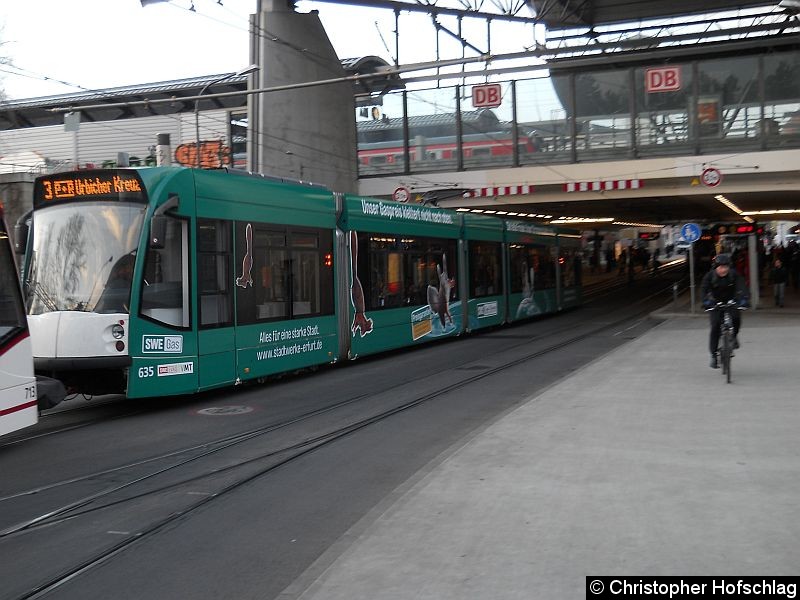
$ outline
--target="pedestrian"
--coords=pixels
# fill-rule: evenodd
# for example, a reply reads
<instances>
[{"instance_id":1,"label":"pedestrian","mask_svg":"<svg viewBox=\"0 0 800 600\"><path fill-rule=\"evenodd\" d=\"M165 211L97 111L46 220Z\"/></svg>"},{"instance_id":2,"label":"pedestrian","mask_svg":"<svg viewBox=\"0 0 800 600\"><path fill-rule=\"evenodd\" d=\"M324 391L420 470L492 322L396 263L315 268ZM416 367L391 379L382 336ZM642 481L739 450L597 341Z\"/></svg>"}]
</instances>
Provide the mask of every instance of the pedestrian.
<instances>
[{"instance_id":1,"label":"pedestrian","mask_svg":"<svg viewBox=\"0 0 800 600\"><path fill-rule=\"evenodd\" d=\"M653 253L652 260L651 272L651 276L655 276L657 272L660 265L659 261L660 255L660 249L656 248Z\"/></svg>"},{"instance_id":2,"label":"pedestrian","mask_svg":"<svg viewBox=\"0 0 800 600\"><path fill-rule=\"evenodd\" d=\"M773 290L774 294L775 306L783 307L784 305L785 288L788 277L788 271L779 258L774 261L774 264L771 273L771 280L773 284Z\"/></svg>"}]
</instances>

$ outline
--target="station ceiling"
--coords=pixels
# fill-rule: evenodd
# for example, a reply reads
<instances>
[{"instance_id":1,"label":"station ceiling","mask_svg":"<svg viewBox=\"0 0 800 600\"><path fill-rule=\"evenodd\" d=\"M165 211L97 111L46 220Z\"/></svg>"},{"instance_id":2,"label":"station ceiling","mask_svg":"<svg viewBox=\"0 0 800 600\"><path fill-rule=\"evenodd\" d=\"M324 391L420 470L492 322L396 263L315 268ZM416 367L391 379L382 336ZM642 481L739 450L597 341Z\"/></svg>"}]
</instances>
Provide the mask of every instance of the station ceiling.
<instances>
[{"instance_id":1,"label":"station ceiling","mask_svg":"<svg viewBox=\"0 0 800 600\"><path fill-rule=\"evenodd\" d=\"M650 187L637 191L615 192L587 192L565 193L561 190L537 188L534 194L527 196L500 196L480 198L464 198L462 193L454 190L448 198L435 202L439 206L452 209L463 208L481 211L501 211L526 215L543 215L539 217L524 217L534 222L544 222L563 217L577 217L583 219L612 219L617 222L662 225L678 225L688 222L708 223L731 222L743 222L746 215L758 222L782 220L800 222L800 187L800 174L790 173L779 176L753 177L746 179L743 175L736 183L736 175L727 179L727 184L718 190L687 181L676 188L675 182L663 185L661 189ZM594 225L586 221L574 226L579 229L610 228L609 223ZM746 214L761 211L779 211L796 211L780 214ZM722 196L729 204L721 202L716 196Z\"/></svg>"},{"instance_id":2,"label":"station ceiling","mask_svg":"<svg viewBox=\"0 0 800 600\"><path fill-rule=\"evenodd\" d=\"M585 218L612 218L618 222L664 225L673 225L691 222L705 223L743 221L742 217L714 198L715 194L701 195L672 195L618 199L603 198L594 200L560 201L517 204L504 204L500 202L487 202L485 208L491 210L502 210L511 212L553 215L553 218L571 216ZM793 210L800 209L800 194L793 192L749 192L724 195L744 212L776 209ZM791 220L800 222L800 213L783 217L775 216L753 216L753 221ZM592 229L592 224L581 224L580 229Z\"/></svg>"}]
</instances>

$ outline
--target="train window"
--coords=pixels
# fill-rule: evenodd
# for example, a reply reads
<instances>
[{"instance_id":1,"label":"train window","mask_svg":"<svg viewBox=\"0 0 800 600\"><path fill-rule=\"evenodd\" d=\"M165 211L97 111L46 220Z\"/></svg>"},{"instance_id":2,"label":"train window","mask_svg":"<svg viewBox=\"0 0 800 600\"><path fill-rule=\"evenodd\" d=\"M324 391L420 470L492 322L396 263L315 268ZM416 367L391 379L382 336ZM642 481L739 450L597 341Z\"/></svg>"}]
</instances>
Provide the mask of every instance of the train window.
<instances>
[{"instance_id":1,"label":"train window","mask_svg":"<svg viewBox=\"0 0 800 600\"><path fill-rule=\"evenodd\" d=\"M513 244L510 248L509 254L510 262L510 287L512 293L519 293L537 291L555 288L555 261L551 255L549 246L542 244L525 245L519 244Z\"/></svg>"},{"instance_id":2,"label":"train window","mask_svg":"<svg viewBox=\"0 0 800 600\"><path fill-rule=\"evenodd\" d=\"M245 241L236 243L235 265L249 266L249 276L236 278L237 308L237 323L247 324L270 320L282 320L312 316L333 314L333 302L332 231L283 228L279 230L274 226L258 224L236 223L236 239ZM251 229L248 243L247 227Z\"/></svg>"},{"instance_id":3,"label":"train window","mask_svg":"<svg viewBox=\"0 0 800 600\"><path fill-rule=\"evenodd\" d=\"M470 297L476 298L502 294L501 261L501 244L494 242L482 242L470 241L469 246L470 290Z\"/></svg>"},{"instance_id":4,"label":"train window","mask_svg":"<svg viewBox=\"0 0 800 600\"><path fill-rule=\"evenodd\" d=\"M212 327L232 324L231 263L232 259L231 222L203 219L198 219L197 224L199 317L201 327Z\"/></svg>"},{"instance_id":5,"label":"train window","mask_svg":"<svg viewBox=\"0 0 800 600\"><path fill-rule=\"evenodd\" d=\"M189 289L189 267L188 224L186 220L174 217L166 217L166 234L163 249L148 248L142 284L141 306L140 313L147 318L170 326L186 328L190 326Z\"/></svg>"}]
</instances>

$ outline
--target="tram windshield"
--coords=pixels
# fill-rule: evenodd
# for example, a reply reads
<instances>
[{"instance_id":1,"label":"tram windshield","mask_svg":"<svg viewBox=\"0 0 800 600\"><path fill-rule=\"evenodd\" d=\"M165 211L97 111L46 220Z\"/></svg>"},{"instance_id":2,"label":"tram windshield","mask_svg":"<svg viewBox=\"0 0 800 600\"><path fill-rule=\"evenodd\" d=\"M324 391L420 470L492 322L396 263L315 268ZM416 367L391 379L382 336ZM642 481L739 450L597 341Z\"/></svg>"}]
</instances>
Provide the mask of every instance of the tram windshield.
<instances>
[{"instance_id":1,"label":"tram windshield","mask_svg":"<svg viewBox=\"0 0 800 600\"><path fill-rule=\"evenodd\" d=\"M33 221L33 242L25 288L29 315L34 315L57 311L76 311L106 313L128 313L134 262L146 208L143 203L84 201L79 203L60 204L36 210Z\"/></svg>"},{"instance_id":2,"label":"tram windshield","mask_svg":"<svg viewBox=\"0 0 800 600\"><path fill-rule=\"evenodd\" d=\"M19 297L17 276L13 261L8 235L0 217L0 344L4 343L12 335L25 326L25 317Z\"/></svg>"}]
</instances>

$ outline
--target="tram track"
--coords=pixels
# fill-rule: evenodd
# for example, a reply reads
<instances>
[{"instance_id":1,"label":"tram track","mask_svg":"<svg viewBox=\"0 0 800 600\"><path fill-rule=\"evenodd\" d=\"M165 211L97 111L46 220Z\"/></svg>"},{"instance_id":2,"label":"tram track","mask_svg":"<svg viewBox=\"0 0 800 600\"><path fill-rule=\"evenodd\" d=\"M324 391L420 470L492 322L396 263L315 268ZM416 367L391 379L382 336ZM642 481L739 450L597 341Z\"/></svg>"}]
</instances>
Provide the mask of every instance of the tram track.
<instances>
[{"instance_id":1,"label":"tram track","mask_svg":"<svg viewBox=\"0 0 800 600\"><path fill-rule=\"evenodd\" d=\"M54 429L21 436L0 442L0 449L26 443L38 439L52 436L115 420L128 418L145 413L147 409L137 409L120 414L85 420L60 427ZM89 407L77 407L66 410L62 410L57 414L84 410ZM56 415L44 414L40 419L40 423L43 417L52 417ZM105 404L113 404L113 402L108 402Z\"/></svg>"},{"instance_id":2,"label":"tram track","mask_svg":"<svg viewBox=\"0 0 800 600\"><path fill-rule=\"evenodd\" d=\"M660 290L627 306L623 316L587 327L578 324L568 329L581 330L533 351L524 353L475 374L436 388L386 409L276 449L256 455L231 465L224 471L218 468L121 498L112 499L113 495L166 472L160 468L148 475L88 496L3 530L0 538L11 539L46 526L52 526L154 494L159 494L193 482L205 480L224 473L236 473L246 469L252 469L197 500L152 521L118 542L88 556L57 574L35 585L18 599L39 598L57 589L81 574L105 563L126 549L152 536L214 501L309 454L410 409L550 353L582 341L590 336L640 320L651 311L653 299L664 294ZM365 398L355 397L307 414L288 422L275 424L196 446L208 450L196 456L184 459L169 467L170 471L275 431L279 428L337 410ZM185 453L192 449L183 449L132 464L140 465ZM508 347L506 353L528 344L540 335L530 337ZM462 370L466 363L460 367L450 365L446 371ZM389 391L406 384L399 384L382 391L387 395ZM441 373L426 376L433 379ZM208 448L217 442L220 447ZM30 495L38 490L27 490ZM112 469L117 472L124 467Z\"/></svg>"}]
</instances>

